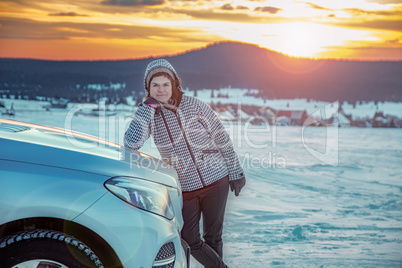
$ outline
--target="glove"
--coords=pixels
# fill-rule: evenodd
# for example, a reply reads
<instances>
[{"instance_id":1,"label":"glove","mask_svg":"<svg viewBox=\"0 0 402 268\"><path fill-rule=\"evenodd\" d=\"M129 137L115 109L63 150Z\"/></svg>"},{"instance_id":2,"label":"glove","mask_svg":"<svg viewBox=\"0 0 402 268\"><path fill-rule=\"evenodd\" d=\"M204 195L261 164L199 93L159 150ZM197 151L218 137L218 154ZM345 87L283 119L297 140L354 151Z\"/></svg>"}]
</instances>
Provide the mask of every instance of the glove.
<instances>
[{"instance_id":1,"label":"glove","mask_svg":"<svg viewBox=\"0 0 402 268\"><path fill-rule=\"evenodd\" d=\"M246 180L244 175L242 172L241 177L241 179L235 180L229 182L232 193L233 191L235 192L235 196L238 196L241 190L244 186L246 184Z\"/></svg>"},{"instance_id":2,"label":"glove","mask_svg":"<svg viewBox=\"0 0 402 268\"><path fill-rule=\"evenodd\" d=\"M144 105L145 104L155 109L157 114L161 109L161 103L154 98L153 97L149 97L144 101Z\"/></svg>"}]
</instances>

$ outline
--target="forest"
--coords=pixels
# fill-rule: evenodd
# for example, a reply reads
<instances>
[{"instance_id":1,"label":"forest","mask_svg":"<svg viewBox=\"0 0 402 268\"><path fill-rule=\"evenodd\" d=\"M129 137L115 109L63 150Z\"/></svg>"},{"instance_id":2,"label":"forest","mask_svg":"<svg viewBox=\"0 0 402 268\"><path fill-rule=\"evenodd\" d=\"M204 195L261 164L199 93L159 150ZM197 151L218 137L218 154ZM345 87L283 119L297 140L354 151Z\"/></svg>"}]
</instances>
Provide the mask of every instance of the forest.
<instances>
[{"instance_id":1,"label":"forest","mask_svg":"<svg viewBox=\"0 0 402 268\"><path fill-rule=\"evenodd\" d=\"M202 48L167 57L181 77L183 87L192 90L205 89L217 89L227 87L238 88L259 89L258 97L267 99L302 98L326 101L347 101L351 103L358 101L402 101L402 61L360 61L298 58L292 57L250 44L231 42L220 42ZM142 98L144 92L143 77L146 66L153 58L110 61L54 61L31 59L4 59L0 60L0 97L6 98L12 95L27 99L34 99L38 96L57 98L65 98L77 102L95 102L102 97L108 97L109 101L116 103L123 101L124 97L132 95Z\"/></svg>"}]
</instances>

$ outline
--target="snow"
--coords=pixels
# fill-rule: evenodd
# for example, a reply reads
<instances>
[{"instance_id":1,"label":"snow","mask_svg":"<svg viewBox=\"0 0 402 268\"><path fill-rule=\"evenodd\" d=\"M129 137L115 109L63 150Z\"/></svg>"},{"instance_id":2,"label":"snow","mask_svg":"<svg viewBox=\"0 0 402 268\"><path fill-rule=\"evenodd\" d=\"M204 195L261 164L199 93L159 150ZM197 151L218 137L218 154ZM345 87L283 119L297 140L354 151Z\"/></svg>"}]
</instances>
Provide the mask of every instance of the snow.
<instances>
[{"instance_id":1,"label":"snow","mask_svg":"<svg viewBox=\"0 0 402 268\"><path fill-rule=\"evenodd\" d=\"M227 121L234 120L236 119L234 115L230 112L229 111L225 111L223 112L222 112L219 114L218 115L221 120Z\"/></svg>"},{"instance_id":2,"label":"snow","mask_svg":"<svg viewBox=\"0 0 402 268\"><path fill-rule=\"evenodd\" d=\"M376 111L383 111L384 115L388 115L397 116L398 118L402 118L402 110L401 103L395 102L379 102L377 105L373 102L364 102L366 103L357 104L355 108L353 108L353 104L346 103L346 104L342 106L346 114L352 114L353 118L356 119L373 118Z\"/></svg>"},{"instance_id":3,"label":"snow","mask_svg":"<svg viewBox=\"0 0 402 268\"><path fill-rule=\"evenodd\" d=\"M326 113L322 118L328 119L339 109L339 101L330 102L302 99L269 99L264 101L262 98L256 98L252 96L246 96L245 94L249 92L254 93L258 92L257 90L226 88L217 90L213 90L214 94L213 99L211 96L211 89L197 90L197 98L198 98L210 104L211 103L217 104L219 102L223 104L239 104L239 108L242 105L252 105L269 107L278 110L306 110L309 115L321 110L325 107ZM379 102L377 105L373 102L366 102L358 103L355 105L345 102L342 107L346 114L351 114L354 120L355 119L373 118L375 112L380 111L384 112L384 115L393 115L402 118L402 102ZM185 94L189 96L194 96L194 91L185 90ZM219 98L217 97L220 92L222 95L229 94L229 98Z\"/></svg>"},{"instance_id":4,"label":"snow","mask_svg":"<svg viewBox=\"0 0 402 268\"><path fill-rule=\"evenodd\" d=\"M88 84L87 87L88 89L101 91L102 90L110 90L108 89L114 90L118 90L126 88L126 83L110 83L109 85L99 84ZM81 87L79 86L81 85L77 85L77 88Z\"/></svg>"},{"instance_id":5,"label":"snow","mask_svg":"<svg viewBox=\"0 0 402 268\"><path fill-rule=\"evenodd\" d=\"M213 90L215 97L211 97L212 89L197 90L197 97L209 104L213 103L232 104L232 108L237 108L241 110L241 105L253 105L265 107L269 107L276 110L306 110L309 115L320 113L322 119L327 119L337 112L340 105L338 101L329 102L303 99L271 99L265 100L251 96L245 94L250 93L256 94L258 90L252 89L223 88L218 90ZM372 118L376 112L383 112L385 116L390 115L402 118L402 102L380 102L376 104L373 102L365 102L352 104L346 102L342 104L342 108L346 114L351 114L353 119L361 119ZM0 99L4 103L8 109L13 102L16 110L20 109L27 110L41 110L43 106L49 103L45 101L39 102L14 99ZM127 97L126 100L131 107L135 104L132 97ZM187 96L194 96L194 91L186 90L184 91ZM119 86L124 87L124 84L111 84L111 86ZM229 98L221 97L216 97L220 94ZM69 105L70 109L74 104ZM320 112L325 111L324 114Z\"/></svg>"},{"instance_id":6,"label":"snow","mask_svg":"<svg viewBox=\"0 0 402 268\"><path fill-rule=\"evenodd\" d=\"M247 123L223 122L231 137L236 151L239 155L246 174L247 184L238 197L230 193L226 212L223 235L224 247L224 259L228 267L402 267L402 176L400 170L402 159L402 129L311 127L254 126ZM72 129L122 144L124 131L130 122L132 110L109 117L90 117L74 114L74 103L66 109L52 109L46 112L42 107L46 102L19 100L3 100L8 108L12 101L16 112L15 120ZM331 109L331 103L301 100L267 100L266 104L274 108L293 108L305 106L308 111L327 106ZM344 105L345 113L356 110L356 116L368 116L377 109L373 103L366 103L355 107ZM378 110L401 116L401 104L379 103ZM140 151L159 157L158 151L150 139ZM247 103L249 97L241 97L241 104L257 104L257 100ZM203 267L192 258L191 268ZM199 96L205 93L198 91Z\"/></svg>"}]
</instances>

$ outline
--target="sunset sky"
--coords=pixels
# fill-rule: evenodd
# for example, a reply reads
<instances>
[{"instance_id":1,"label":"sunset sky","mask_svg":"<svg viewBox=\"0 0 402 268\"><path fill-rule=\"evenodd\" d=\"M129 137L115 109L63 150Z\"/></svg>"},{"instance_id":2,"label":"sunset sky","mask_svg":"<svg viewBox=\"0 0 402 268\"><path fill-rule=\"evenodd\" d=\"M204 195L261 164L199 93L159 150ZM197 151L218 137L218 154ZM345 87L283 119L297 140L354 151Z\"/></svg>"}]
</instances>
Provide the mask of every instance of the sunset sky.
<instances>
[{"instance_id":1,"label":"sunset sky","mask_svg":"<svg viewBox=\"0 0 402 268\"><path fill-rule=\"evenodd\" d=\"M202 47L218 41L229 40L251 43L294 56L321 58L335 58L369 60L402 60L402 0L347 0L343 1L331 0L254 0L246 1L226 0L222 1L138 0L71 0L67 1L49 0L0 0L0 57L47 59L58 60L91 60L132 59L174 54Z\"/></svg>"}]
</instances>

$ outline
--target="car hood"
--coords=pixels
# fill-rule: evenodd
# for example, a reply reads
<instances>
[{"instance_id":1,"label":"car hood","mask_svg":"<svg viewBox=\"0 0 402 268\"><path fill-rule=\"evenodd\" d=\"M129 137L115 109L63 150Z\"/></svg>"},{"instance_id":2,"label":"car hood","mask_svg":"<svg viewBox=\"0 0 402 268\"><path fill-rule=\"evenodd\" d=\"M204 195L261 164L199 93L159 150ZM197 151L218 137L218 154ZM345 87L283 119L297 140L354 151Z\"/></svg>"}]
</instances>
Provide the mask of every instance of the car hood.
<instances>
[{"instance_id":1,"label":"car hood","mask_svg":"<svg viewBox=\"0 0 402 268\"><path fill-rule=\"evenodd\" d=\"M92 136L64 129L57 128L26 123L5 119L0 119L0 159L22 162L75 170L103 175L109 177L124 176L137 177L157 182L172 187L179 188L176 171L171 167L162 161L137 151L132 150L128 150L121 146Z\"/></svg>"}]
</instances>

